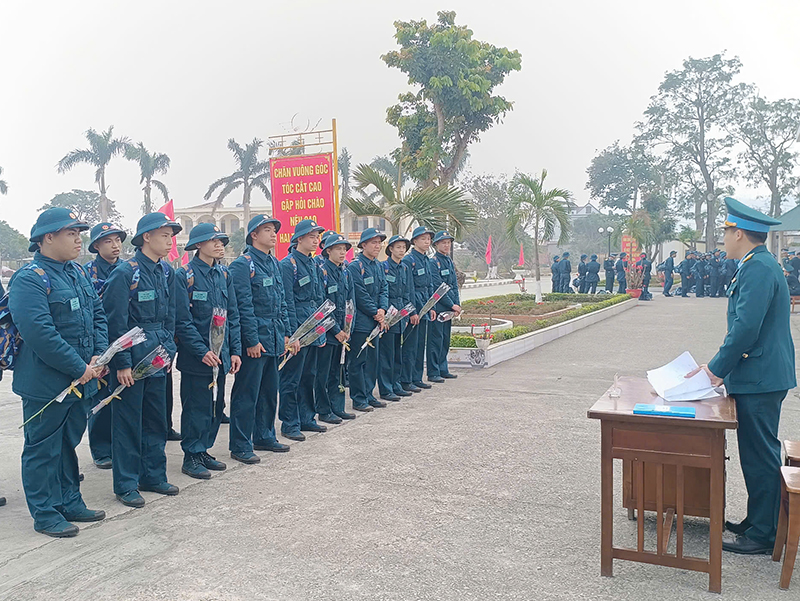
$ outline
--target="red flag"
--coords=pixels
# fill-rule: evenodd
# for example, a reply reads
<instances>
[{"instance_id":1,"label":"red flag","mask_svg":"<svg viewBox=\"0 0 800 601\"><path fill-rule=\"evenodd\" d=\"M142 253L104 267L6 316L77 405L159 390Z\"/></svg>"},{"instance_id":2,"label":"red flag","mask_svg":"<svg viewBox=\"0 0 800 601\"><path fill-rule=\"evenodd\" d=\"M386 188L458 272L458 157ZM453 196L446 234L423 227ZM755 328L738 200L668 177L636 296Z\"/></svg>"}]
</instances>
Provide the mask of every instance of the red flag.
<instances>
[{"instance_id":1,"label":"red flag","mask_svg":"<svg viewBox=\"0 0 800 601\"><path fill-rule=\"evenodd\" d=\"M173 200L171 199L156 211L164 214L170 219L174 221L175 218L174 213L174 207ZM169 262L175 261L180 258L180 254L177 248L176 238L173 235L172 242L172 247L167 258Z\"/></svg>"},{"instance_id":2,"label":"red flag","mask_svg":"<svg viewBox=\"0 0 800 601\"><path fill-rule=\"evenodd\" d=\"M188 265L190 261L190 257L188 252L185 252L181 260L181 265L184 266Z\"/></svg>"},{"instance_id":3,"label":"red flag","mask_svg":"<svg viewBox=\"0 0 800 601\"><path fill-rule=\"evenodd\" d=\"M525 265L525 261L524 254L523 246L524 245L520 244L520 248L519 261L518 265L523 266Z\"/></svg>"},{"instance_id":4,"label":"red flag","mask_svg":"<svg viewBox=\"0 0 800 601\"><path fill-rule=\"evenodd\" d=\"M346 260L351 263L354 259L354 250L351 246L350 250L347 251L346 256Z\"/></svg>"},{"instance_id":5,"label":"red flag","mask_svg":"<svg viewBox=\"0 0 800 601\"><path fill-rule=\"evenodd\" d=\"M485 255L486 264L491 266L492 256L492 241L491 236L490 234L487 244Z\"/></svg>"}]
</instances>

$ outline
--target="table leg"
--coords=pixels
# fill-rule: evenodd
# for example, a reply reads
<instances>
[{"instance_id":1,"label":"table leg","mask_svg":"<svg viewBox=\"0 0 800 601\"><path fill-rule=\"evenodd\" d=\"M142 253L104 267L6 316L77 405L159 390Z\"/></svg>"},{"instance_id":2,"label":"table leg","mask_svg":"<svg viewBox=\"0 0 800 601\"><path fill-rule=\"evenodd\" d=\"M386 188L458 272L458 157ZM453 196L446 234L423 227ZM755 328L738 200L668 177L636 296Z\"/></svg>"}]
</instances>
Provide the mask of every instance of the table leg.
<instances>
[{"instance_id":1,"label":"table leg","mask_svg":"<svg viewBox=\"0 0 800 601\"><path fill-rule=\"evenodd\" d=\"M601 438L601 576L613 577L613 467L611 429L611 425L603 420Z\"/></svg>"},{"instance_id":2,"label":"table leg","mask_svg":"<svg viewBox=\"0 0 800 601\"><path fill-rule=\"evenodd\" d=\"M709 592L721 593L722 535L725 497L724 476L724 431L715 432L712 440L710 486L710 536L709 559Z\"/></svg>"}]
</instances>

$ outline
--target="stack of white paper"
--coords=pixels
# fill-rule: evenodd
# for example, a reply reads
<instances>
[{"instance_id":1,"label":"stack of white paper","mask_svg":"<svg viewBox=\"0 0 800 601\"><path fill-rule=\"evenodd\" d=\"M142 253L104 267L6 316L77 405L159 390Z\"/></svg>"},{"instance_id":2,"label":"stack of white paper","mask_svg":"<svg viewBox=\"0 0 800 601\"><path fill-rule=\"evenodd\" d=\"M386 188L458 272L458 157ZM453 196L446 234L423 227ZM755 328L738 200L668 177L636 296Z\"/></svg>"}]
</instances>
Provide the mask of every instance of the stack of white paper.
<instances>
[{"instance_id":1,"label":"stack of white paper","mask_svg":"<svg viewBox=\"0 0 800 601\"><path fill-rule=\"evenodd\" d=\"M712 385L707 373L702 370L691 378L684 377L699 366L689 352L685 352L676 359L664 366L647 372L648 380L660 397L667 401L692 401L715 397L720 395Z\"/></svg>"}]
</instances>

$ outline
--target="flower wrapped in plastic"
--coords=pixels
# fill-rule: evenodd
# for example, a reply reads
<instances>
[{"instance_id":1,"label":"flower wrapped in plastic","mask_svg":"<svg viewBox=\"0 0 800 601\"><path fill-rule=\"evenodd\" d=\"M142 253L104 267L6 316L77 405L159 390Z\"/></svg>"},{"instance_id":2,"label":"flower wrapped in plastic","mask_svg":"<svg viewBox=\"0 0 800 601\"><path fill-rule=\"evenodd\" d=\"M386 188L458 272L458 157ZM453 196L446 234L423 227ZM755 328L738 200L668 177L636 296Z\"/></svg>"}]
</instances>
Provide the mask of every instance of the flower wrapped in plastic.
<instances>
[{"instance_id":1,"label":"flower wrapped in plastic","mask_svg":"<svg viewBox=\"0 0 800 601\"><path fill-rule=\"evenodd\" d=\"M171 360L168 352L161 344L139 362L132 370L132 376L135 382L150 377L170 365ZM91 413L96 414L105 406L109 404L115 398L119 399L121 392L125 389L125 384L120 384L109 396L102 400L92 408Z\"/></svg>"},{"instance_id":2,"label":"flower wrapped in plastic","mask_svg":"<svg viewBox=\"0 0 800 601\"><path fill-rule=\"evenodd\" d=\"M345 319L343 331L349 339L352 329L355 313L355 304L353 299L347 299L345 306ZM350 346L346 340L342 345L342 348L340 358L340 376L339 391L344 392L345 388L343 384L344 374L344 366L346 358L346 352L350 350Z\"/></svg>"},{"instance_id":3,"label":"flower wrapped in plastic","mask_svg":"<svg viewBox=\"0 0 800 601\"><path fill-rule=\"evenodd\" d=\"M115 340L95 361L91 367L106 367L101 372L98 381L98 388L101 388L100 382L106 383L102 379L108 372L107 365L118 352L128 349L146 340L146 335L144 331L141 327L136 326ZM49 405L55 402L60 403L64 401L69 394L74 393L78 398L82 398L82 395L78 388L79 380L77 379L72 381L70 385L49 402L39 411L19 426L21 428L36 417L40 416Z\"/></svg>"},{"instance_id":4,"label":"flower wrapped in plastic","mask_svg":"<svg viewBox=\"0 0 800 601\"><path fill-rule=\"evenodd\" d=\"M451 287L447 283L442 283L428 300L423 306L419 312L420 318L427 314L444 295L449 291Z\"/></svg>"},{"instance_id":5,"label":"flower wrapped in plastic","mask_svg":"<svg viewBox=\"0 0 800 601\"><path fill-rule=\"evenodd\" d=\"M414 305L411 303L407 303L402 309L398 310L391 316L387 313L387 319L386 317L385 327L378 337L382 337L384 333L410 315L414 312Z\"/></svg>"},{"instance_id":6,"label":"flower wrapped in plastic","mask_svg":"<svg viewBox=\"0 0 800 601\"><path fill-rule=\"evenodd\" d=\"M313 312L311 316L302 323L288 340L290 345L298 341L304 336L313 330L329 315L334 311L335 305L332 301L328 299Z\"/></svg>"},{"instance_id":7,"label":"flower wrapped in plastic","mask_svg":"<svg viewBox=\"0 0 800 601\"><path fill-rule=\"evenodd\" d=\"M437 321L440 322L447 322L452 320L455 315L455 312L451 311L443 311L437 315Z\"/></svg>"},{"instance_id":8,"label":"flower wrapped in plastic","mask_svg":"<svg viewBox=\"0 0 800 601\"><path fill-rule=\"evenodd\" d=\"M319 322L314 329L306 333L299 341L300 349L311 345L320 337L325 335L328 330L332 328L335 323L335 319L332 317L327 317L327 318ZM288 352L279 366L278 368L279 372L283 367L294 355Z\"/></svg>"},{"instance_id":9,"label":"flower wrapped in plastic","mask_svg":"<svg viewBox=\"0 0 800 601\"><path fill-rule=\"evenodd\" d=\"M225 340L227 328L227 309L215 308L213 309L209 335L210 351L218 357L220 357ZM218 373L219 375L219 365L212 366L212 381L208 388L212 390L212 399L216 396Z\"/></svg>"},{"instance_id":10,"label":"flower wrapped in plastic","mask_svg":"<svg viewBox=\"0 0 800 601\"><path fill-rule=\"evenodd\" d=\"M381 335L383 330L387 328L386 323L394 318L399 312L392 304L387 311L384 320L384 324L378 324L370 333L357 354L357 358L367 346L374 347L372 340Z\"/></svg>"}]
</instances>

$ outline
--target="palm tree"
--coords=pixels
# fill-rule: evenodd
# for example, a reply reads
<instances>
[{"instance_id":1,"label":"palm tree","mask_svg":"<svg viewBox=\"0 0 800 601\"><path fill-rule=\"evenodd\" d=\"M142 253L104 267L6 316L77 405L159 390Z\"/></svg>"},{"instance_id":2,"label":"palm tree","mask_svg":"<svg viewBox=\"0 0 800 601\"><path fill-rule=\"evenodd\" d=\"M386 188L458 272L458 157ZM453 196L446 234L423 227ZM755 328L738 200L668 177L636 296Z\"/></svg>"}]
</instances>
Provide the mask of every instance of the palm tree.
<instances>
[{"instance_id":1,"label":"palm tree","mask_svg":"<svg viewBox=\"0 0 800 601\"><path fill-rule=\"evenodd\" d=\"M156 187L162 196L165 203L169 201L169 194L166 185L160 181L152 178L156 175L165 174L170 166L170 159L166 154L158 153L152 153L145 148L142 142L135 146L129 145L125 151L125 157L129 160L137 162L140 168L140 184L143 183L144 198L142 206L143 213L146 214L153 212L153 206L151 200L151 187Z\"/></svg>"},{"instance_id":2,"label":"palm tree","mask_svg":"<svg viewBox=\"0 0 800 601\"><path fill-rule=\"evenodd\" d=\"M2 179L0 179L0 194L6 195L8 190L8 185L6 181ZM3 167L0 167L0 175L2 175L3 171Z\"/></svg>"},{"instance_id":3,"label":"palm tree","mask_svg":"<svg viewBox=\"0 0 800 601\"><path fill-rule=\"evenodd\" d=\"M113 125L106 131L99 134L93 129L86 130L85 135L89 143L89 149L77 149L70 152L59 161L57 167L59 173L64 173L70 170L76 165L85 163L96 167L95 180L99 187L100 197L100 212L102 221L108 220L109 210L109 203L105 178L105 170L110 161L114 156L123 154L130 143L129 138L113 138Z\"/></svg>"},{"instance_id":4,"label":"palm tree","mask_svg":"<svg viewBox=\"0 0 800 601\"><path fill-rule=\"evenodd\" d=\"M341 179L340 183L341 189L341 197L349 197L351 194L351 161L352 157L347 148L344 147L338 158L338 166L339 174Z\"/></svg>"},{"instance_id":5,"label":"palm tree","mask_svg":"<svg viewBox=\"0 0 800 601\"><path fill-rule=\"evenodd\" d=\"M392 235L400 233L401 223L405 218L410 221L404 235L414 222L434 230L449 229L456 239L460 239L467 228L476 223L477 215L473 207L461 189L449 186L438 186L425 189L416 189L404 192L398 190L392 177L362 163L354 171L355 189L362 193L362 198L345 197L343 202L356 216L384 218L392 227ZM374 188L375 197L364 195L365 190Z\"/></svg>"},{"instance_id":6,"label":"palm tree","mask_svg":"<svg viewBox=\"0 0 800 601\"><path fill-rule=\"evenodd\" d=\"M571 226L568 209L572 194L565 189L555 188L547 190L543 186L548 172L543 168L540 178L536 178L529 175L518 173L513 179L510 186L507 228L510 236L515 237L519 227L526 232L530 227L533 231L534 247L534 266L536 302L542 302L541 278L539 252L539 244L552 240L557 225L560 231L558 245L568 242Z\"/></svg>"},{"instance_id":7,"label":"palm tree","mask_svg":"<svg viewBox=\"0 0 800 601\"><path fill-rule=\"evenodd\" d=\"M243 148L232 138L228 142L228 147L234 155L238 169L228 176L219 179L212 183L204 196L205 200L209 200L217 189L222 187L214 203L212 213L219 208L226 197L233 191L243 185L243 196L244 224L250 223L250 201L252 190L257 187L265 196L267 200L271 199L269 183L270 173L269 160L259 161L258 153L263 144L262 140L255 138Z\"/></svg>"}]
</instances>

